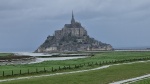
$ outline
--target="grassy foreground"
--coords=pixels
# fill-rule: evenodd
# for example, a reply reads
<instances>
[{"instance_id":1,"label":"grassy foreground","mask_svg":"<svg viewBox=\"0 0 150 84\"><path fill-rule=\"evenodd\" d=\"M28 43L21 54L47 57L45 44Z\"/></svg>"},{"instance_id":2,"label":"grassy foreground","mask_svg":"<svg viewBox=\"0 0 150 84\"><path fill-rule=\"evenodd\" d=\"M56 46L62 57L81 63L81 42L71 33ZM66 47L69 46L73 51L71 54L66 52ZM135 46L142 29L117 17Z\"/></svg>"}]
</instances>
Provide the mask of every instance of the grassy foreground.
<instances>
[{"instance_id":1,"label":"grassy foreground","mask_svg":"<svg viewBox=\"0 0 150 84\"><path fill-rule=\"evenodd\" d=\"M150 78L146 79L132 83L130 84L150 84Z\"/></svg>"},{"instance_id":2,"label":"grassy foreground","mask_svg":"<svg viewBox=\"0 0 150 84\"><path fill-rule=\"evenodd\" d=\"M15 65L8 65L0 66L0 76L2 76L3 72L4 71L5 71L5 75L11 75L13 69L14 73L13 71L14 74L19 73L19 72L21 69L23 74L24 73L26 72L26 74L29 68L30 70L30 72L35 72L36 68L38 68L38 70L43 70L45 68L50 70L53 66L53 68L57 68L57 70L59 66L61 67L66 66L70 66L68 65L72 66L85 63L98 62L108 61L117 60L130 59L139 58L150 57L150 52L118 52L112 51L114 52L105 52L97 53L95 56L86 58L78 59L71 60L59 61L48 61L40 63L35 64ZM88 66L87 68L89 68Z\"/></svg>"},{"instance_id":3,"label":"grassy foreground","mask_svg":"<svg viewBox=\"0 0 150 84\"><path fill-rule=\"evenodd\" d=\"M118 65L112 66L108 68L100 70L91 71L87 72L77 73L64 75L60 75L48 77L35 78L19 80L7 82L3 82L0 84L106 84L117 81L127 79L136 77L147 74L148 73L150 73L150 67L146 67L149 66L150 66L150 62L147 62L143 63L136 63L132 64ZM142 83L145 84L147 83ZM141 84L140 82L139 84Z\"/></svg>"}]
</instances>

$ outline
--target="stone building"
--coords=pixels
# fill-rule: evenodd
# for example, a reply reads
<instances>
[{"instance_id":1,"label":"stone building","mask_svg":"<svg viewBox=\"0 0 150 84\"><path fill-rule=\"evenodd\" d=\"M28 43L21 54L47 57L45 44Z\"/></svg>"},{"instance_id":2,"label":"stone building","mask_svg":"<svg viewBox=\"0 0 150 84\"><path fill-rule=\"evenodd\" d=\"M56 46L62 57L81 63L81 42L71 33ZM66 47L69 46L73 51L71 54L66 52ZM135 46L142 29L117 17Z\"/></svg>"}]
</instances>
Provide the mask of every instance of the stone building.
<instances>
[{"instance_id":1,"label":"stone building","mask_svg":"<svg viewBox=\"0 0 150 84\"><path fill-rule=\"evenodd\" d=\"M111 45L109 44L103 43L94 39L95 38L91 38L87 33L87 32L84 27L82 27L81 23L77 22L76 22L72 11L72 15L71 22L70 24L65 24L63 28L60 30L56 30L53 36L48 36L44 43L34 52L57 52L74 51L96 51L107 50L111 50L113 49Z\"/></svg>"},{"instance_id":2,"label":"stone building","mask_svg":"<svg viewBox=\"0 0 150 84\"><path fill-rule=\"evenodd\" d=\"M81 26L81 23L75 21L74 16L72 11L72 15L71 24L65 24L63 28L61 29L63 30L57 30L55 31L55 35L56 39L61 39L63 36L71 34L69 35L79 37L86 36L87 35L87 31Z\"/></svg>"}]
</instances>

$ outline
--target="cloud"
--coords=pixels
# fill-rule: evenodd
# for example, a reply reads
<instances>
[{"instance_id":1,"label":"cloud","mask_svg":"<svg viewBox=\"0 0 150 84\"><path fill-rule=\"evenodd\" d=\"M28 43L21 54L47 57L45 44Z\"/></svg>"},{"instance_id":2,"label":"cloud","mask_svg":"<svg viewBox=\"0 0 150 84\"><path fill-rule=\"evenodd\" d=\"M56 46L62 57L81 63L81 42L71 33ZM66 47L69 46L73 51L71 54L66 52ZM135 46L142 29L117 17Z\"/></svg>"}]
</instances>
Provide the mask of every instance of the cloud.
<instances>
[{"instance_id":1,"label":"cloud","mask_svg":"<svg viewBox=\"0 0 150 84\"><path fill-rule=\"evenodd\" d=\"M150 31L149 29L150 25L149 26L150 16L150 1L148 0L52 0L0 0L0 38L1 40L0 45L2 50L7 48L11 50L15 48L23 50L23 49L28 50L32 50L34 51L45 39L48 35L53 35L54 31L57 29L61 29L65 23L70 23L71 13L73 9L75 16L76 20L82 23L86 28L91 36L103 42L106 42L111 44L116 47L125 46L135 46L144 44L147 46L150 41L150 40L146 39L149 35L148 31ZM130 42L131 43L127 43L127 38ZM139 39L136 39L138 35ZM34 39L33 41L31 40Z\"/></svg>"},{"instance_id":2,"label":"cloud","mask_svg":"<svg viewBox=\"0 0 150 84\"><path fill-rule=\"evenodd\" d=\"M70 13L73 9L76 13L84 13L85 15L90 13L91 14L97 14L96 18L100 13L101 16L105 16L108 17L122 15L132 12L145 9L144 10L146 11L149 10L148 8L150 7L149 5L150 1L146 0L142 1L132 0L91 0L54 0L56 1L44 0L45 1L38 0L34 1L36 0L11 0L13 1L4 0L6 1L2 0L0 4L1 7L0 12L4 15L0 15L1 17L5 16L4 17L8 16L8 18L13 17L14 17L13 19L17 17L22 17L19 19L26 18L32 18L51 17L51 18L60 16L61 15ZM76 3L78 4L73 4ZM145 10L146 8L147 10Z\"/></svg>"}]
</instances>

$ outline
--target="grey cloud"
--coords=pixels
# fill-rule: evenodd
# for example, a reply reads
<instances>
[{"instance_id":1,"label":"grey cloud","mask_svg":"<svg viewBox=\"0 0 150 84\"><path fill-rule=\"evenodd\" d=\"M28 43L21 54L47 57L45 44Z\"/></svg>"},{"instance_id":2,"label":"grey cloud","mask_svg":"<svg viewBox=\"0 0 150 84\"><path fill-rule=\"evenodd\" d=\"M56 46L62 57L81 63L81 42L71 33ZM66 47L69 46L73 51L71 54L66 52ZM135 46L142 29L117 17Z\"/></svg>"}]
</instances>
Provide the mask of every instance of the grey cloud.
<instances>
[{"instance_id":1,"label":"grey cloud","mask_svg":"<svg viewBox=\"0 0 150 84\"><path fill-rule=\"evenodd\" d=\"M20 51L26 50L33 51L45 40L45 38L49 35L53 35L54 31L57 29L61 29L64 25L65 23L69 23L70 21L71 15L71 11L74 10L75 17L77 21L81 22L85 27L90 35L91 36L103 42L106 42L111 44L115 47L141 46L149 46L149 44L150 40L146 39L147 37L148 39L150 28L149 30L150 24L149 26L150 16L150 1L148 0L52 0L0 0L0 39L3 39L0 43L1 49L0 47L0 52L1 50L6 51L4 50L10 51L14 50L18 51L20 48Z\"/></svg>"}]
</instances>

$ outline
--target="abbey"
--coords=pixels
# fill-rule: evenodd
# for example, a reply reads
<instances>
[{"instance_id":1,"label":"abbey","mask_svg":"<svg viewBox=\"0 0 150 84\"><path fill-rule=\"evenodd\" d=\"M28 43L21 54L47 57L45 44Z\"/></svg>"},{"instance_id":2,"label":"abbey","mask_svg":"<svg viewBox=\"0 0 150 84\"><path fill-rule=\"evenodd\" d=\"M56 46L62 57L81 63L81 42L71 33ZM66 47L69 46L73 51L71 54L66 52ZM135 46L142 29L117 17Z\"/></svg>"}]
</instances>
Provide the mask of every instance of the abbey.
<instances>
[{"instance_id":1,"label":"abbey","mask_svg":"<svg viewBox=\"0 0 150 84\"><path fill-rule=\"evenodd\" d=\"M87 31L81 26L81 23L75 21L74 16L72 11L72 15L71 24L65 24L63 29L62 27L62 30L56 30L55 32L55 36L57 39L61 39L63 36L71 34L69 35L79 37L86 36L87 35Z\"/></svg>"},{"instance_id":2,"label":"abbey","mask_svg":"<svg viewBox=\"0 0 150 84\"><path fill-rule=\"evenodd\" d=\"M109 44L103 43L90 37L84 27L82 27L81 23L75 21L74 15L72 11L72 15L71 22L70 24L65 24L63 28L60 30L56 30L53 36L48 36L44 43L34 52L58 52L75 51L94 51L107 50L111 50L113 49L111 45Z\"/></svg>"}]
</instances>

